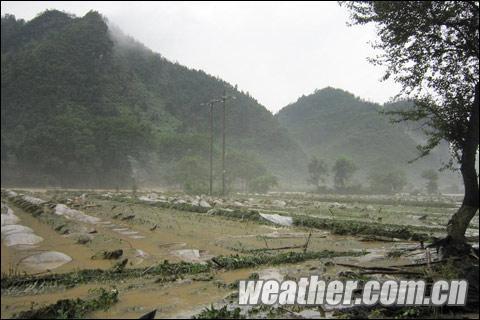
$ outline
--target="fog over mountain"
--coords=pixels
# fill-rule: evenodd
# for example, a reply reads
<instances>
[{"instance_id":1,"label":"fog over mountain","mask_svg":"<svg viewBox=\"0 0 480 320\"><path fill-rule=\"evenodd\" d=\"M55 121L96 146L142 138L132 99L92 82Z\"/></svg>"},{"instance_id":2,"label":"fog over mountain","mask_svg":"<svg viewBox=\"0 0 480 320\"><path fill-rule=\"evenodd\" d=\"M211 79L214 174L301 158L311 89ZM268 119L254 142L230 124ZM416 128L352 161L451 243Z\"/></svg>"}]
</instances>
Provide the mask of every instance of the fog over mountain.
<instances>
[{"instance_id":1,"label":"fog over mountain","mask_svg":"<svg viewBox=\"0 0 480 320\"><path fill-rule=\"evenodd\" d=\"M248 92L270 111L276 112L302 95L327 86L342 88L355 93L366 99L380 103L387 101L398 93L399 87L394 81L380 81L383 69L368 63L367 58L376 54L369 44L375 37L375 28L371 26L347 26L348 12L340 7L337 2L219 2L197 1L173 2L169 1L149 2L101 2L41 1L36 2L2 1L2 13L14 14L18 18L30 20L47 9L55 9L82 16L91 10L99 11L109 22L168 59L189 67L204 70Z\"/></svg>"},{"instance_id":2,"label":"fog over mountain","mask_svg":"<svg viewBox=\"0 0 480 320\"><path fill-rule=\"evenodd\" d=\"M439 169L449 162L449 152L447 144L443 144L429 156L410 163L418 157L417 145L425 143L425 137L418 123L405 123L393 124L383 110L406 107L410 104L399 102L392 104L380 105L366 101L344 90L328 87L316 91L312 94L300 97L295 103L291 104L280 110L276 117L309 156L315 156L332 164L341 156L347 157L356 163L358 170L357 177L363 180L372 172L378 171L401 170L407 172L410 183L417 186L422 183L421 172L428 169ZM458 176L452 172L444 171L442 180L443 184L459 183Z\"/></svg>"},{"instance_id":3,"label":"fog over mountain","mask_svg":"<svg viewBox=\"0 0 480 320\"><path fill-rule=\"evenodd\" d=\"M27 22L10 15L2 16L2 166L7 174L2 174L2 182L32 185L108 187L128 187L132 185L183 185L186 178L180 169L182 165L192 170L187 179L206 180L209 152L209 108L203 104L222 95L224 90L237 99L228 101L226 120L228 182L230 187L244 189L257 177L276 177L280 189L307 189L307 164L314 154L332 164L341 155L356 161L359 171L356 177L359 183L366 184L368 173L377 167L411 170L411 183L419 184L418 173L427 168L439 168L448 155L448 148L443 148L439 153L410 165L406 163L415 157L418 142L405 126L392 126L380 112L380 105L364 101L343 90L326 88L300 98L274 116L249 93L203 71L191 69L169 60L126 35L117 27L108 24L99 13L92 11L81 18L52 9ZM220 185L221 165L221 104L216 104L214 112L214 174L216 187ZM205 191L204 182L194 187Z\"/></svg>"},{"instance_id":4,"label":"fog over mountain","mask_svg":"<svg viewBox=\"0 0 480 320\"><path fill-rule=\"evenodd\" d=\"M202 71L190 69L171 62L115 29L112 33L101 15L92 11L82 17L75 17L59 11L48 11L28 22L9 16L2 17L2 126L2 166L10 168L1 180L35 184L39 180L53 185L102 186L128 186L134 183L163 184L175 182L173 166L180 160L190 156L201 162L207 159L209 148L209 108L201 104L222 95L224 90L237 98L228 102L227 132L230 162L241 156L250 157L265 174L268 170L281 178L289 174L284 168L303 166L304 157L301 149L286 133L270 112L247 93L239 91L229 84ZM215 158L219 159L221 105L215 108ZM218 175L219 166L214 168Z\"/></svg>"}]
</instances>

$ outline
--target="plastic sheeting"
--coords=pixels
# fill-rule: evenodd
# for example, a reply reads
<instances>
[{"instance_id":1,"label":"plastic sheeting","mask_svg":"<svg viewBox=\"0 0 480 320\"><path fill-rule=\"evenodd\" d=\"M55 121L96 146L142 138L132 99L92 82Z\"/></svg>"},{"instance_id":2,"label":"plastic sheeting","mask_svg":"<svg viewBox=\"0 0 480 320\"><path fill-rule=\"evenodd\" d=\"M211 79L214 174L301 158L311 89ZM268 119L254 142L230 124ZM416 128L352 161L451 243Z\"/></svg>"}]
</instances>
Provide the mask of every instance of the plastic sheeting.
<instances>
[{"instance_id":1,"label":"plastic sheeting","mask_svg":"<svg viewBox=\"0 0 480 320\"><path fill-rule=\"evenodd\" d=\"M6 225L1 227L1 234L2 238L15 233L33 233L33 231L31 228L21 225L13 224L9 224L11 225Z\"/></svg>"},{"instance_id":2,"label":"plastic sheeting","mask_svg":"<svg viewBox=\"0 0 480 320\"><path fill-rule=\"evenodd\" d=\"M16 197L18 194L16 192L9 190L7 190L6 193L8 197Z\"/></svg>"},{"instance_id":3,"label":"plastic sheeting","mask_svg":"<svg viewBox=\"0 0 480 320\"><path fill-rule=\"evenodd\" d=\"M279 214L268 214L260 213L260 216L265 219L276 224L284 226L292 226L293 222L293 221L292 217L277 215Z\"/></svg>"},{"instance_id":4,"label":"plastic sheeting","mask_svg":"<svg viewBox=\"0 0 480 320\"><path fill-rule=\"evenodd\" d=\"M73 260L71 257L63 253L54 251L44 252L35 254L28 257L22 260L22 264L29 268L41 271L49 269L54 269L59 267Z\"/></svg>"},{"instance_id":5,"label":"plastic sheeting","mask_svg":"<svg viewBox=\"0 0 480 320\"><path fill-rule=\"evenodd\" d=\"M1 237L6 247L15 246L33 246L44 240L42 238L34 234L32 229L28 227L21 225L17 224L20 220L13 212L8 206L2 203L1 210Z\"/></svg>"},{"instance_id":6,"label":"plastic sheeting","mask_svg":"<svg viewBox=\"0 0 480 320\"><path fill-rule=\"evenodd\" d=\"M170 253L180 258L182 261L194 263L204 263L208 260L209 260L214 256L204 253L206 252L196 249L182 249L178 250L170 251L172 252Z\"/></svg>"},{"instance_id":7,"label":"plastic sheeting","mask_svg":"<svg viewBox=\"0 0 480 320\"><path fill-rule=\"evenodd\" d=\"M3 203L1 205L1 226L10 225L18 223L20 220L13 212L8 206Z\"/></svg>"},{"instance_id":8,"label":"plastic sheeting","mask_svg":"<svg viewBox=\"0 0 480 320\"><path fill-rule=\"evenodd\" d=\"M99 218L84 214L83 212L73 209L70 208L63 204L57 204L54 213L58 215L64 216L68 219L86 223L95 224L99 223L101 220Z\"/></svg>"},{"instance_id":9,"label":"plastic sheeting","mask_svg":"<svg viewBox=\"0 0 480 320\"><path fill-rule=\"evenodd\" d=\"M26 201L32 204L39 205L45 203L46 203L46 201L39 198L31 197L33 196L23 195L22 198Z\"/></svg>"},{"instance_id":10,"label":"plastic sheeting","mask_svg":"<svg viewBox=\"0 0 480 320\"><path fill-rule=\"evenodd\" d=\"M35 245L43 241L43 238L34 234L30 232L18 232L5 236L3 239L4 243L7 247L12 246L28 246Z\"/></svg>"}]
</instances>

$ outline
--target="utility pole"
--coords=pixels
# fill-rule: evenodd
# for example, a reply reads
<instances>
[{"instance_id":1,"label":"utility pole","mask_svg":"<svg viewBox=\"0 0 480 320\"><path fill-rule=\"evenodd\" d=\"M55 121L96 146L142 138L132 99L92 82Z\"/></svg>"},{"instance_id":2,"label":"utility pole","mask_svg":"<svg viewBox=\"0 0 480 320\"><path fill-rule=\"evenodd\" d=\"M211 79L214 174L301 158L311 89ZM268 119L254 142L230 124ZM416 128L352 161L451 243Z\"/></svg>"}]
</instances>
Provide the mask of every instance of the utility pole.
<instances>
[{"instance_id":1,"label":"utility pole","mask_svg":"<svg viewBox=\"0 0 480 320\"><path fill-rule=\"evenodd\" d=\"M223 94L221 101L222 100L223 104L222 125L222 196L225 196L226 192L225 191L226 178L225 159L226 131L226 101L229 99L235 99L235 97L233 96L229 96L227 97L225 88Z\"/></svg>"},{"instance_id":2,"label":"utility pole","mask_svg":"<svg viewBox=\"0 0 480 320\"><path fill-rule=\"evenodd\" d=\"M225 152L226 140L226 101L229 99L235 99L235 96L227 96L224 89L223 96L219 99L212 99L207 103L203 103L200 105L209 105L210 109L209 121L210 123L210 166L209 189L209 194L212 195L213 193L213 153L214 119L213 113L214 109L214 104L221 102L223 103L222 124L222 196L224 196L226 192L225 193L226 179L225 158L226 150Z\"/></svg>"},{"instance_id":3,"label":"utility pole","mask_svg":"<svg viewBox=\"0 0 480 320\"><path fill-rule=\"evenodd\" d=\"M214 138L213 140L214 132L214 119L213 112L214 104L218 102L219 102L223 101L219 99L212 99L207 103L203 103L200 105L204 105L208 104L210 108L209 120L210 124L210 155L210 159L209 167L210 165L209 180L209 196L213 195L213 144Z\"/></svg>"},{"instance_id":4,"label":"utility pole","mask_svg":"<svg viewBox=\"0 0 480 320\"><path fill-rule=\"evenodd\" d=\"M209 191L209 195L212 196L213 192L213 108L214 104L211 100L209 104L210 106L210 164Z\"/></svg>"},{"instance_id":5,"label":"utility pole","mask_svg":"<svg viewBox=\"0 0 480 320\"><path fill-rule=\"evenodd\" d=\"M223 107L223 112L222 119L223 117L222 126L222 196L225 196L225 147L225 143L226 135L225 137L226 121L226 92L224 88L223 97L222 95Z\"/></svg>"}]
</instances>

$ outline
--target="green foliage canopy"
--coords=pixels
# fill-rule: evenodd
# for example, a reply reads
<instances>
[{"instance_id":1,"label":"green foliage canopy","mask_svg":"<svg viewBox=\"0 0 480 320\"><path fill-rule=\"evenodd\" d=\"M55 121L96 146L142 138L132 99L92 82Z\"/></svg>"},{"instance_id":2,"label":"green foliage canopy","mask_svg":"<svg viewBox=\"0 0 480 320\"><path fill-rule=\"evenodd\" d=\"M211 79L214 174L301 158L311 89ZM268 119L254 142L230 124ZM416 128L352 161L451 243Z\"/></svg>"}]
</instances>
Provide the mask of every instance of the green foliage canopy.
<instances>
[{"instance_id":1,"label":"green foliage canopy","mask_svg":"<svg viewBox=\"0 0 480 320\"><path fill-rule=\"evenodd\" d=\"M339 190L344 190L348 181L353 175L357 169L357 168L353 161L344 157L340 157L342 158L337 159L332 169L334 173L334 181L335 187Z\"/></svg>"}]
</instances>

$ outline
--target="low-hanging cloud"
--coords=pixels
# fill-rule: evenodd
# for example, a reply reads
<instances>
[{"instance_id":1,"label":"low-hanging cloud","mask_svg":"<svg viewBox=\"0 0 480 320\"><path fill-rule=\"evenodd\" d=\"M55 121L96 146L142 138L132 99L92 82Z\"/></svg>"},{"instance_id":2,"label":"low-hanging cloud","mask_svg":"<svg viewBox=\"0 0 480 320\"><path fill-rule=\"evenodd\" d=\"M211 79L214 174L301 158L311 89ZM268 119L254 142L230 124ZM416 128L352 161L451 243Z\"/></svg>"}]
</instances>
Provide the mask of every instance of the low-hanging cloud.
<instances>
[{"instance_id":1,"label":"low-hanging cloud","mask_svg":"<svg viewBox=\"0 0 480 320\"><path fill-rule=\"evenodd\" d=\"M375 54L369 43L375 39L375 29L370 26L347 27L348 15L346 9L333 2L283 2L279 3L265 2L83 2L15 2L3 1L2 14L9 13L21 18L28 20L47 9L58 9L81 16L90 10L97 10L124 32L170 60L220 77L252 95L273 112L294 101L301 95L312 93L315 89L330 86L337 87L350 91L363 98L377 102L384 102L399 92L399 86L391 82L380 82L383 70L368 63L366 58Z\"/></svg>"}]
</instances>

